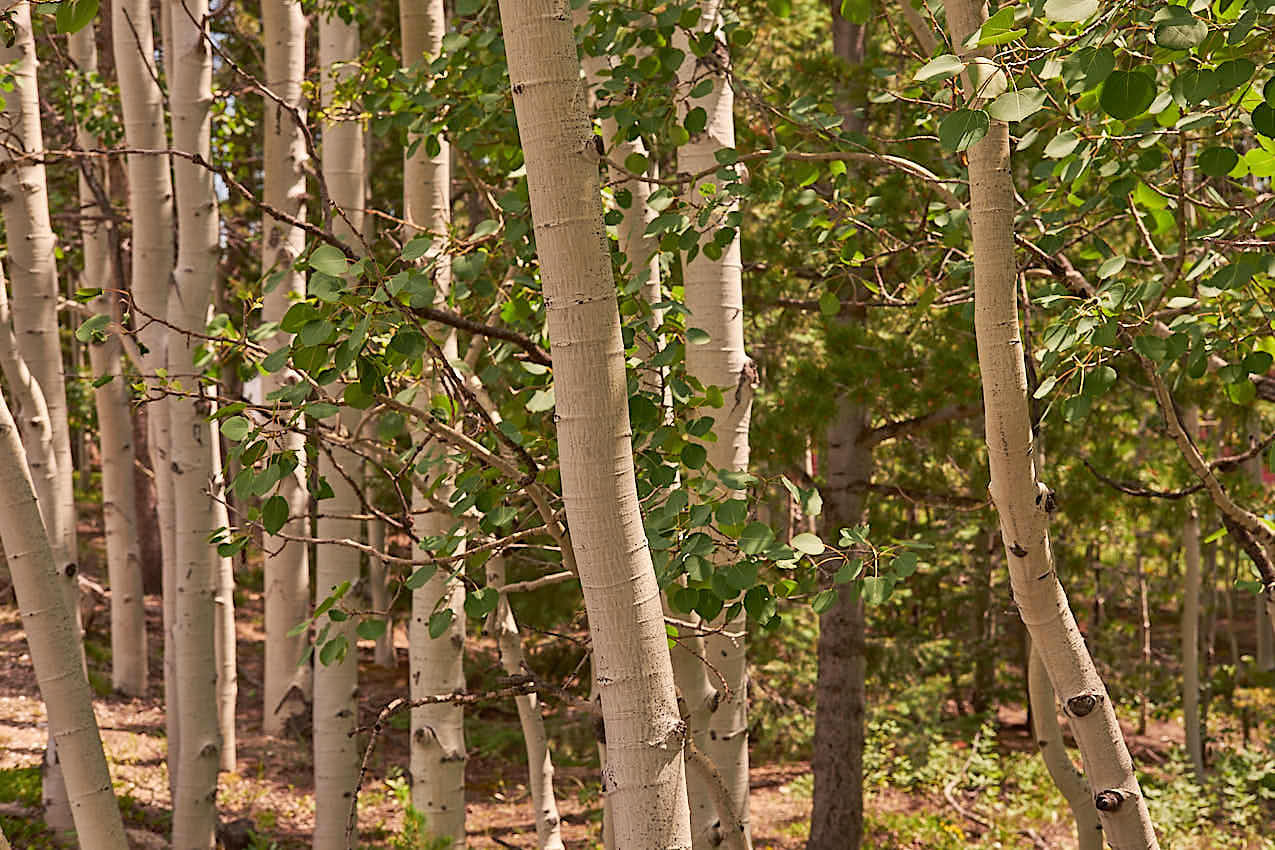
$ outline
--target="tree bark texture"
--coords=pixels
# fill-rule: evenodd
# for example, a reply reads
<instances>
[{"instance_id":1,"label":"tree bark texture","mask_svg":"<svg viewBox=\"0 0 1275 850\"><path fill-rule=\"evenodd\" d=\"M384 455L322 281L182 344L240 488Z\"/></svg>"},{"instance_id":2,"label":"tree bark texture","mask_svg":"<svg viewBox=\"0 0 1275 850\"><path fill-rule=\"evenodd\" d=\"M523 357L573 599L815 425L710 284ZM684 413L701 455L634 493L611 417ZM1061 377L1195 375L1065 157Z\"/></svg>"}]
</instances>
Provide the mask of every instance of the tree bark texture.
<instances>
[{"instance_id":1,"label":"tree bark texture","mask_svg":"<svg viewBox=\"0 0 1275 850\"><path fill-rule=\"evenodd\" d=\"M36 497L15 423L4 398L0 395L0 545L4 549L51 734L64 767L65 782L78 841L82 850L128 850L92 704L92 695L83 670L76 624L65 597L60 566L55 560L36 501Z\"/></svg>"},{"instance_id":2,"label":"tree bark texture","mask_svg":"<svg viewBox=\"0 0 1275 850\"><path fill-rule=\"evenodd\" d=\"M1112 703L1085 645L1055 571L1048 530L1052 498L1033 470L1033 440L1024 357L1017 310L1017 273L1013 240L1014 192L1010 170L1009 128L1007 124L993 119L986 137L968 150L975 286L975 324L990 468L990 494L998 513L1014 597L1056 692L1061 698L1080 748L1107 840L1117 850L1159 847ZM962 45L986 18L986 8L972 0L946 0L947 17L954 43ZM971 51L961 48L967 59L991 55L991 50Z\"/></svg>"},{"instance_id":3,"label":"tree bark texture","mask_svg":"<svg viewBox=\"0 0 1275 850\"><path fill-rule=\"evenodd\" d=\"M217 670L216 691L218 726L221 738L219 769L226 772L237 772L237 732L236 728L238 687L237 674L237 640L234 595L234 557L222 555L214 549L212 554L215 576L214 607L215 621L215 661ZM210 442L212 473L210 510L212 514L211 522L214 529L229 528L230 524L221 438L218 429L213 428ZM215 407L213 388L209 387L207 393L213 412Z\"/></svg>"},{"instance_id":4,"label":"tree bark texture","mask_svg":"<svg viewBox=\"0 0 1275 850\"><path fill-rule=\"evenodd\" d=\"M562 0L503 0L500 6L517 121L527 164L528 183L553 356L563 493L588 616L607 745L606 785L614 811L616 846L621 850L680 850L690 847L690 823L682 747L686 729L679 715L657 583L641 519L634 475L622 333L599 192L598 161L568 4Z\"/></svg>"}]
</instances>

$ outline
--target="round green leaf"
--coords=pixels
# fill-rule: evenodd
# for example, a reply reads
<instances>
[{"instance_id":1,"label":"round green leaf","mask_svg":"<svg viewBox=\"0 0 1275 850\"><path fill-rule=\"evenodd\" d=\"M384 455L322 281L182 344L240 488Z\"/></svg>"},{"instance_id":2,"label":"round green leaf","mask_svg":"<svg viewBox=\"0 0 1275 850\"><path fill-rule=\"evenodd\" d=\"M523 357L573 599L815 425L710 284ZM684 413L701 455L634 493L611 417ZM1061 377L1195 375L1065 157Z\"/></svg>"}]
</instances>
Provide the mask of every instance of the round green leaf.
<instances>
[{"instance_id":1,"label":"round green leaf","mask_svg":"<svg viewBox=\"0 0 1275 850\"><path fill-rule=\"evenodd\" d=\"M933 59L921 67L914 76L914 81L923 82L931 80L947 79L963 71L966 64L953 54L943 54Z\"/></svg>"},{"instance_id":2,"label":"round green leaf","mask_svg":"<svg viewBox=\"0 0 1275 850\"><path fill-rule=\"evenodd\" d=\"M1232 148L1221 146L1205 148L1197 156L1197 166L1203 174L1212 177L1225 176L1239 163L1239 156Z\"/></svg>"},{"instance_id":3,"label":"round green leaf","mask_svg":"<svg viewBox=\"0 0 1275 850\"><path fill-rule=\"evenodd\" d=\"M1251 118L1254 129L1260 134L1275 139L1275 107L1268 103L1261 103L1252 111Z\"/></svg>"},{"instance_id":4,"label":"round green leaf","mask_svg":"<svg viewBox=\"0 0 1275 850\"><path fill-rule=\"evenodd\" d=\"M249 420L241 416L232 416L224 421L220 427L221 433L229 440L233 442L238 442L244 439L253 428Z\"/></svg>"},{"instance_id":5,"label":"round green leaf","mask_svg":"<svg viewBox=\"0 0 1275 850\"><path fill-rule=\"evenodd\" d=\"M1051 20L1061 22L1080 22L1086 20L1098 10L1098 0L1048 0L1044 5L1044 16Z\"/></svg>"},{"instance_id":6,"label":"round green leaf","mask_svg":"<svg viewBox=\"0 0 1275 850\"><path fill-rule=\"evenodd\" d=\"M1190 13L1183 7L1168 7L1178 10L1172 13L1169 19L1157 25L1154 32L1156 44L1167 49L1186 50L1195 47L1203 41L1208 33L1207 24Z\"/></svg>"},{"instance_id":7,"label":"round green leaf","mask_svg":"<svg viewBox=\"0 0 1275 850\"><path fill-rule=\"evenodd\" d=\"M825 550L825 546L822 540L814 534L810 533L803 533L795 536L791 541L790 545L795 549L805 554L814 556L821 555Z\"/></svg>"},{"instance_id":8,"label":"round green leaf","mask_svg":"<svg viewBox=\"0 0 1275 850\"><path fill-rule=\"evenodd\" d=\"M987 112L993 119L1009 122L1015 122L1024 120L1040 110L1046 101L1047 97L1045 92L1038 88L1025 88L1020 90L1006 92L995 99L987 108Z\"/></svg>"},{"instance_id":9,"label":"round green leaf","mask_svg":"<svg viewBox=\"0 0 1275 850\"><path fill-rule=\"evenodd\" d=\"M703 446L692 443L688 443L681 449L680 456L683 464L690 469L697 469L703 466L707 458L707 451Z\"/></svg>"},{"instance_id":10,"label":"round green leaf","mask_svg":"<svg viewBox=\"0 0 1275 850\"><path fill-rule=\"evenodd\" d=\"M288 520L289 510L287 501L281 495L275 495L266 501L262 508L262 522L267 534L275 534L282 529Z\"/></svg>"},{"instance_id":11,"label":"round green leaf","mask_svg":"<svg viewBox=\"0 0 1275 850\"><path fill-rule=\"evenodd\" d=\"M1063 159L1070 155L1080 143L1080 137L1071 131L1064 131L1053 138L1045 147L1043 152L1045 157L1052 159Z\"/></svg>"},{"instance_id":12,"label":"round green leaf","mask_svg":"<svg viewBox=\"0 0 1275 850\"><path fill-rule=\"evenodd\" d=\"M990 119L987 112L980 110L960 109L946 116L939 126L939 136L941 147L951 153L962 151L984 138L990 126Z\"/></svg>"},{"instance_id":13,"label":"round green leaf","mask_svg":"<svg viewBox=\"0 0 1275 850\"><path fill-rule=\"evenodd\" d=\"M1194 69L1182 73L1175 81L1175 87L1181 94L1188 104L1195 105L1200 103L1211 96L1219 90L1220 82L1217 72L1210 69Z\"/></svg>"},{"instance_id":14,"label":"round green leaf","mask_svg":"<svg viewBox=\"0 0 1275 850\"><path fill-rule=\"evenodd\" d=\"M1228 92L1248 82L1256 71L1256 65L1247 58L1240 58L1225 61L1218 65L1216 72L1219 90L1223 92Z\"/></svg>"},{"instance_id":15,"label":"round green leaf","mask_svg":"<svg viewBox=\"0 0 1275 850\"><path fill-rule=\"evenodd\" d=\"M750 555L757 555L769 547L774 538L773 532L768 525L760 522L753 522L746 527L740 536L738 545L740 550Z\"/></svg>"},{"instance_id":16,"label":"round green leaf","mask_svg":"<svg viewBox=\"0 0 1275 850\"><path fill-rule=\"evenodd\" d=\"M315 249L309 260L310 267L317 271L334 276L339 277L347 273L349 269L349 265L343 253L334 246L324 244Z\"/></svg>"},{"instance_id":17,"label":"round green leaf","mask_svg":"<svg viewBox=\"0 0 1275 850\"><path fill-rule=\"evenodd\" d=\"M1150 77L1137 71L1113 71L1105 81L1100 98L1100 105L1108 115L1119 120L1127 120L1144 112L1152 103L1155 93L1155 87Z\"/></svg>"}]
</instances>

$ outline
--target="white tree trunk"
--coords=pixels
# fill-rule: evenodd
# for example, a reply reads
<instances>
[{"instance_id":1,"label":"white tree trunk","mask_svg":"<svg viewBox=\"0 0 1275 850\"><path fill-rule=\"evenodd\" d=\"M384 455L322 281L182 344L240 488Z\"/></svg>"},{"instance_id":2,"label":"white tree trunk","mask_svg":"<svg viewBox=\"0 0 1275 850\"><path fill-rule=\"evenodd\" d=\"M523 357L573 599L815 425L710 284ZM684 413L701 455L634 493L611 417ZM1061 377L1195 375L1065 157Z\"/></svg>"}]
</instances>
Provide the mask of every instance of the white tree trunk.
<instances>
[{"instance_id":1,"label":"white tree trunk","mask_svg":"<svg viewBox=\"0 0 1275 850\"><path fill-rule=\"evenodd\" d=\"M0 395L0 544L4 549L50 729L63 763L66 784L79 845L84 850L126 850L127 845L93 710L91 692L82 665L76 625L65 598L60 572L43 524L17 430L5 400Z\"/></svg>"},{"instance_id":2,"label":"white tree trunk","mask_svg":"<svg viewBox=\"0 0 1275 850\"><path fill-rule=\"evenodd\" d=\"M1258 595L1256 602L1256 661L1257 669L1263 671L1275 670L1275 591L1268 591ZM1262 458L1260 454L1245 464L1254 484L1260 489L1265 487L1262 478ZM1262 430L1260 416L1255 412L1250 414L1247 425L1249 443L1253 444L1262 439Z\"/></svg>"},{"instance_id":3,"label":"white tree trunk","mask_svg":"<svg viewBox=\"0 0 1275 850\"><path fill-rule=\"evenodd\" d=\"M103 511L111 601L112 683L116 690L132 696L144 695L147 687L147 643L133 471L135 457L127 386L121 370L122 345L117 334L111 332L102 344L88 343L94 376L113 376L111 381L95 389L101 449ZM97 163L84 163L78 176L84 260L83 287L103 289L103 294L93 301L94 309L116 317L118 296L105 292L116 288L106 216L93 189L109 198L108 172ZM70 55L81 73L97 72L96 28L91 24L69 37ZM83 150L99 148L99 140L83 126L78 126L76 139ZM90 168L97 186L91 184L83 169Z\"/></svg>"},{"instance_id":4,"label":"white tree trunk","mask_svg":"<svg viewBox=\"0 0 1275 850\"><path fill-rule=\"evenodd\" d=\"M1183 529L1184 563L1184 591L1180 633L1183 664L1183 708L1186 746L1197 781L1202 782L1204 778L1204 767L1200 704L1200 664L1199 641L1201 570L1200 529L1198 512L1193 502L1186 504L1187 513ZM1194 440L1199 436L1199 409L1193 406L1185 409L1183 423Z\"/></svg>"},{"instance_id":5,"label":"white tree trunk","mask_svg":"<svg viewBox=\"0 0 1275 850\"><path fill-rule=\"evenodd\" d=\"M132 223L131 294L147 380L153 382L156 371L166 366L167 332L160 322L151 320L166 318L174 258L173 192L170 165L166 157L131 154L127 157L129 216ZM163 95L159 87L150 0L115 0L111 4L113 53L120 91L125 141L130 149L162 150L168 147ZM176 652L172 642L175 602L174 542L175 536L171 464L169 459L170 419L167 400L162 397L148 405L148 442L154 471L163 568L164 684L166 707L166 733L170 751L170 791L175 791L175 755L180 736L175 666Z\"/></svg>"},{"instance_id":6,"label":"white tree trunk","mask_svg":"<svg viewBox=\"0 0 1275 850\"><path fill-rule=\"evenodd\" d=\"M304 700L288 698L306 636L286 634L307 616L310 600L308 546L269 534L264 539L265 561L266 650L263 727L267 734L282 735L287 718L304 712ZM263 196L266 203L299 219L305 216L306 183L304 169L307 156L302 128L284 107L267 96L263 105L265 134ZM262 20L267 88L285 104L299 110L304 104L302 85L305 74L305 17L299 0L263 0ZM262 321L279 322L295 297L305 297L305 276L292 267L305 246L304 232L263 215L262 268L269 290L264 297ZM308 516L308 495L306 491L305 435L297 427L285 433L279 449L292 452L299 462L294 472L280 481L278 492L288 503L289 519L281 531L290 536L304 535ZM263 377L263 387L267 394L289 383L289 370L280 370ZM288 334L276 333L267 344L272 350L289 343Z\"/></svg>"},{"instance_id":7,"label":"white tree trunk","mask_svg":"<svg viewBox=\"0 0 1275 850\"><path fill-rule=\"evenodd\" d=\"M987 136L968 150L975 277L975 326L984 400L986 439L989 451L990 495L998 512L1015 601L1066 711L1079 746L1107 840L1118 850L1159 847L1111 700L1088 652L1056 574L1049 539L1050 495L1033 470L1033 433L1028 406L1026 373L1017 312L1017 273L1013 243L1014 192L1009 166L1009 131L1006 123L993 120ZM946 0L947 17L954 42L962 45L986 18L986 9L972 0Z\"/></svg>"},{"instance_id":8,"label":"white tree trunk","mask_svg":"<svg viewBox=\"0 0 1275 850\"><path fill-rule=\"evenodd\" d=\"M369 588L370 606L375 611L384 612L386 621L386 631L375 641L374 660L375 665L393 669L397 666L394 639L394 622L393 613L390 609L390 598L387 580L388 574L386 562L378 557L372 555L369 559ZM368 543L375 551L386 552L386 526L384 521L378 518L368 521Z\"/></svg>"},{"instance_id":9,"label":"white tree trunk","mask_svg":"<svg viewBox=\"0 0 1275 850\"><path fill-rule=\"evenodd\" d=\"M621 329L599 193L597 153L580 80L581 72L568 5L560 0L502 0L500 7L517 121L526 158L529 192L552 344L563 493L588 616L607 741L606 786L612 802L618 850L670 850L690 847L690 822L682 746L686 731L679 715L657 584L643 530L634 477Z\"/></svg>"},{"instance_id":10,"label":"white tree trunk","mask_svg":"<svg viewBox=\"0 0 1275 850\"><path fill-rule=\"evenodd\" d=\"M708 342L686 345L686 370L705 385L721 387L726 401L724 408L700 411L714 418L713 432L717 439L707 444L709 464L720 470L746 471L749 454L748 432L751 415L754 381L744 343L741 250L738 232L716 261L701 251L684 266L685 296L690 315L688 324L708 332ZM705 650L730 691L713 696L706 734L696 735L696 745L713 761L724 778L735 813L749 835L748 792L746 621L742 614L730 623L719 622L705 641ZM684 118L691 109L702 108L708 116L705 130L677 149L677 166L679 173L697 173L717 167L716 152L734 148L733 91L725 70L713 62L699 61L683 40L681 47L686 54L679 72L679 89L687 92L703 79L712 79L713 89L702 97L679 99L679 115ZM701 0L699 31L714 32L720 25L721 0ZM720 813L709 823L692 824L696 850L709 847L723 819ZM719 186L714 175L686 188L683 202L696 207L707 202L701 186ZM727 212L737 209L735 204L718 207L710 221L720 227ZM721 39L714 57L725 55L725 42ZM708 679L709 671L701 664L698 676Z\"/></svg>"},{"instance_id":11,"label":"white tree trunk","mask_svg":"<svg viewBox=\"0 0 1275 850\"><path fill-rule=\"evenodd\" d=\"M170 340L169 373L192 397L175 397L171 403L171 452L176 530L175 557L177 583L174 637L181 717L176 798L173 821L173 846L179 850L211 850L214 842L215 801L220 744L216 690L215 622L216 556L207 539L214 527L209 493L214 474L209 442L213 436L194 363L197 340L175 335ZM212 172L182 158L174 162L179 245L175 273L177 286L169 310L170 323L179 328L203 330L217 276L219 252L219 214ZM211 50L206 40L207 0L170 0L173 50L169 67L170 96L173 109L172 148L210 158Z\"/></svg>"},{"instance_id":12,"label":"white tree trunk","mask_svg":"<svg viewBox=\"0 0 1275 850\"><path fill-rule=\"evenodd\" d=\"M1103 834L1088 784L1068 756L1058 718L1055 694L1038 652L1033 649L1029 651L1029 672L1028 685L1034 734L1044 762L1054 782L1066 800L1076 823L1079 850L1101 850Z\"/></svg>"},{"instance_id":13,"label":"white tree trunk","mask_svg":"<svg viewBox=\"0 0 1275 850\"><path fill-rule=\"evenodd\" d=\"M234 597L234 556L222 556L214 550L212 555L215 573L215 654L217 673L216 687L219 731L221 736L220 769L226 772L237 772L237 639ZM230 524L229 512L226 500L226 476L223 464L220 434L213 428L210 442L212 475L212 528L228 528ZM214 401L210 412L216 411Z\"/></svg>"},{"instance_id":14,"label":"white tree trunk","mask_svg":"<svg viewBox=\"0 0 1275 850\"><path fill-rule=\"evenodd\" d=\"M528 784L534 811L538 850L564 850L560 819L553 785L554 771L538 695L533 693L515 698L525 742L529 768ZM523 649L518 627L508 595L502 592L498 604L489 621L489 632L495 636L502 667L511 676L525 675ZM506 570L503 556L493 556L486 563L487 587L499 589L505 585Z\"/></svg>"}]
</instances>

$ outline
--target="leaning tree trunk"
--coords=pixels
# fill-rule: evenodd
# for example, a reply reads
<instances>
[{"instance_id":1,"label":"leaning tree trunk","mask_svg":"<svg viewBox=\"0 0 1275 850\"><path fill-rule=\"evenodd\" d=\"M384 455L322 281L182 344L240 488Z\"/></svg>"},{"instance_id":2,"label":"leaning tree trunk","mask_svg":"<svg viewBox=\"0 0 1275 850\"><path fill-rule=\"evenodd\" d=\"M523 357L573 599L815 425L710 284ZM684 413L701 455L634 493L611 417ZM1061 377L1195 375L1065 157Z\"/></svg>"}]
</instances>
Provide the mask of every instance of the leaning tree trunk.
<instances>
[{"instance_id":1,"label":"leaning tree trunk","mask_svg":"<svg viewBox=\"0 0 1275 850\"><path fill-rule=\"evenodd\" d=\"M349 651L327 664L316 662L314 677L314 755L316 814L313 847L345 850L346 829L358 776L357 740L352 735L357 724L358 652L354 618L330 622L329 639L345 639ZM343 121L324 124L322 172L332 203L345 214L332 217L332 232L348 244L356 244L363 223L365 199L364 132L358 121ZM326 516L319 520L319 537L359 539L360 522L347 518L359 512L360 500L352 480L358 480L361 462L350 450L333 448L331 457L321 449L319 467L334 495L321 508ZM326 109L333 103L335 84L333 72L347 76L359 54L358 23L347 23L334 13L322 12L319 25L319 62L322 75L321 100ZM316 597L323 600L344 582L357 583L361 557L355 549L329 544L316 550ZM358 426L359 410L343 410L339 422L349 434Z\"/></svg>"},{"instance_id":2,"label":"leaning tree trunk","mask_svg":"<svg viewBox=\"0 0 1275 850\"><path fill-rule=\"evenodd\" d=\"M208 489L214 476L209 441L213 438L195 364L196 339L175 334L170 340L169 377L179 381L187 394L171 400L171 452L176 530L175 549L177 577L174 639L182 721L178 752L177 790L173 821L173 846L181 850L212 849L216 819L215 802L220 744L215 686L216 682L214 596L216 591L215 554L208 541L213 527ZM219 252L219 213L212 171L187 159L175 158L174 167L179 243L175 270L176 288L169 310L169 321L179 329L203 330L217 276ZM172 148L209 160L212 62L206 30L208 10L207 0L170 0L173 51L169 69L170 95L173 108Z\"/></svg>"},{"instance_id":3,"label":"leaning tree trunk","mask_svg":"<svg viewBox=\"0 0 1275 850\"><path fill-rule=\"evenodd\" d=\"M1017 272L1013 241L1015 200L1010 167L1009 125L992 120L987 136L968 150L975 285L975 328L984 399L985 425L989 456L991 497L999 517L1015 601L1065 709L1080 749L1107 840L1118 850L1159 847L1113 706L1081 636L1054 567L1049 538L1049 519L1054 500L1033 469L1033 438L1017 305ZM972 0L945 0L953 42L962 45L986 18L986 8ZM990 57L991 50L963 51Z\"/></svg>"},{"instance_id":4,"label":"leaning tree trunk","mask_svg":"<svg viewBox=\"0 0 1275 850\"><path fill-rule=\"evenodd\" d=\"M686 729L679 715L657 583L642 525L633 467L622 334L599 193L597 152L581 86L579 62L568 4L560 0L502 0L500 7L517 122L526 160L529 192L552 344L563 493L588 616L607 743L607 785L615 816L616 846L621 850L682 850L690 846L690 823L682 747Z\"/></svg>"},{"instance_id":5,"label":"leaning tree trunk","mask_svg":"<svg viewBox=\"0 0 1275 850\"><path fill-rule=\"evenodd\" d=\"M451 838L455 846L463 846L465 838L464 778L466 762L462 707L450 702L415 707L411 714L411 765L413 805L425 815L432 835ZM425 584L413 591L409 627L409 677L412 699L464 690L465 684L462 664L465 638L464 588L451 562L443 562ZM427 233L434 241L421 261L431 268L436 300L444 304L451 289L451 267L447 244L451 210L450 175L450 145L440 136L437 152L431 155L423 141L404 163L404 210L408 227L404 239ZM409 67L428 62L440 54L447 18L442 0L399 0L404 65ZM424 536L443 536L451 530L454 519L440 510L425 509L416 528ZM443 462L436 447L426 448L420 455L431 465L429 476L449 479L454 472L451 464ZM439 329L441 350L448 362L458 357L456 333L451 329ZM432 618L451 616L443 630L431 630ZM451 490L445 480L436 491L445 497ZM435 373L432 392L442 391ZM449 367L435 358L434 370ZM427 507L417 493L418 509Z\"/></svg>"},{"instance_id":6,"label":"leaning tree trunk","mask_svg":"<svg viewBox=\"0 0 1275 850\"><path fill-rule=\"evenodd\" d=\"M685 301L690 314L688 322L708 333L708 342L686 345L687 372L706 386L721 387L727 403L721 409L700 411L714 418L712 430L716 440L707 444L708 461L716 470L746 471L749 457L749 433L755 371L744 345L741 247L737 230L730 242L721 246L716 260L702 250L684 265ZM708 685L709 670L702 663L694 673L705 682L702 687L681 687L709 695L708 705L689 704L696 746L714 762L724 778L735 818L743 825L746 843L749 837L746 628L746 615L742 613L731 622L719 621L705 640L705 649L725 687L722 693ZM729 51L720 30L721 0L700 0L700 32L718 32L718 48L702 61L683 43L686 55L679 70L679 88L689 91L705 79L712 82L712 90L701 96L679 100L680 115L699 108L707 114L706 128L677 149L677 169L682 173L711 172L718 164L716 153L734 148L733 89L723 62ZM692 805L692 836L697 850L720 843L718 834L729 815L714 809L715 817L708 821L696 815L704 808ZM684 202L692 207L724 196L717 176L710 176L684 189ZM730 203L715 210L710 221L724 228L724 217L738 207ZM707 197L700 189L708 184L718 190ZM693 803L700 793L701 782L692 787ZM696 712L704 712L706 722L696 722Z\"/></svg>"},{"instance_id":7,"label":"leaning tree trunk","mask_svg":"<svg viewBox=\"0 0 1275 850\"><path fill-rule=\"evenodd\" d=\"M168 158L156 155L128 154L127 159L129 218L132 224L131 296L146 380L153 381L157 372L166 366L167 334L162 322L167 316L169 291L174 259L173 188ZM111 30L114 61L119 84L125 141L129 149L159 151L168 147L163 93L160 89L150 0L113 0ZM169 458L170 416L167 399L161 396L147 406L148 444L154 473L163 577L164 677L166 737L173 756L180 740L178 697L175 675L176 652L172 640L175 606L174 518L171 462ZM170 760L170 790L175 798L175 761Z\"/></svg>"},{"instance_id":8,"label":"leaning tree trunk","mask_svg":"<svg viewBox=\"0 0 1275 850\"><path fill-rule=\"evenodd\" d=\"M1066 800L1076 824L1079 850L1102 850L1102 827L1092 801L1089 785L1068 756L1057 714L1056 698L1039 653L1032 649L1029 654L1028 686L1033 729L1042 758L1051 777Z\"/></svg>"},{"instance_id":9,"label":"leaning tree trunk","mask_svg":"<svg viewBox=\"0 0 1275 850\"><path fill-rule=\"evenodd\" d=\"M1199 516L1193 501L1186 505L1187 513L1183 528L1183 538L1185 569L1183 602L1180 633L1183 664L1183 708L1186 746L1197 782L1204 780L1204 768L1200 704L1200 655L1199 646L1201 567L1200 533ZM1184 412L1184 425L1193 438L1198 438L1198 408L1189 406Z\"/></svg>"},{"instance_id":10,"label":"leaning tree trunk","mask_svg":"<svg viewBox=\"0 0 1275 850\"><path fill-rule=\"evenodd\" d=\"M95 389L101 451L103 516L107 553L111 614L112 682L115 690L136 697L146 693L148 653L133 474L134 450L127 384L121 370L122 345L116 332L110 332L102 343L88 342L94 375L111 379ZM80 164L79 191L84 262L83 287L103 290L93 302L94 309L110 314L115 324L119 294L110 292L115 286L110 235L108 231L109 193L107 170L92 159ZM81 74L97 73L97 52L94 26L90 24L69 37L70 55ZM99 140L83 124L77 127L77 143L84 150L99 148Z\"/></svg>"},{"instance_id":11,"label":"leaning tree trunk","mask_svg":"<svg viewBox=\"0 0 1275 850\"><path fill-rule=\"evenodd\" d=\"M301 220L305 215L307 153L302 129L295 117L303 105L302 83L305 75L305 41L306 23L300 0L265 0L261 5L267 87L280 102L266 96L264 106L263 201ZM290 696L298 692L292 687L305 636L287 634L307 616L310 598L307 546L276 535L266 535L264 543L266 649L263 728L267 734L281 735L288 719L305 711L304 701ZM305 296L305 277L293 265L305 248L304 232L267 215L263 216L262 267L266 282L262 319L267 322L279 322L294 300ZM305 435L288 410L279 414L290 421L279 449L293 453L299 462L294 472L280 480L278 492L288 503L289 519L281 531L291 537L304 534L309 508L305 482ZM263 379L266 394L282 388L288 380L288 370L278 370ZM273 349L288 344L288 335L279 331L267 344Z\"/></svg>"},{"instance_id":12,"label":"leaning tree trunk","mask_svg":"<svg viewBox=\"0 0 1275 850\"><path fill-rule=\"evenodd\" d=\"M92 695L82 665L76 624L63 592L60 566L55 560L39 509L16 426L5 401L0 394L0 542L7 559L33 665L48 718L49 728L64 766L64 776L79 845L84 850L126 850L127 844L92 705Z\"/></svg>"}]
</instances>

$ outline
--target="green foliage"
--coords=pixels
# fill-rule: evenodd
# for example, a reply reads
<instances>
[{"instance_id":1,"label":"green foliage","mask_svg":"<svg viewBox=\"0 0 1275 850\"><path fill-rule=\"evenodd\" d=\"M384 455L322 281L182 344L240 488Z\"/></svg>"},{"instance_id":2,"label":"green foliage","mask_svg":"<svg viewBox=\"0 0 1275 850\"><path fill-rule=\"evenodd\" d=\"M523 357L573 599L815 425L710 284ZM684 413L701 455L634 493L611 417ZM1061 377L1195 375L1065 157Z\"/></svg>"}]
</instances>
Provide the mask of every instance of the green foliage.
<instances>
[{"instance_id":1,"label":"green foliage","mask_svg":"<svg viewBox=\"0 0 1275 850\"><path fill-rule=\"evenodd\" d=\"M426 816L411 805L411 794L410 785L401 777L389 777L386 782L404 810L404 824L399 834L393 837L389 846L394 850L447 850L453 845L449 837L435 836L430 833Z\"/></svg>"}]
</instances>

